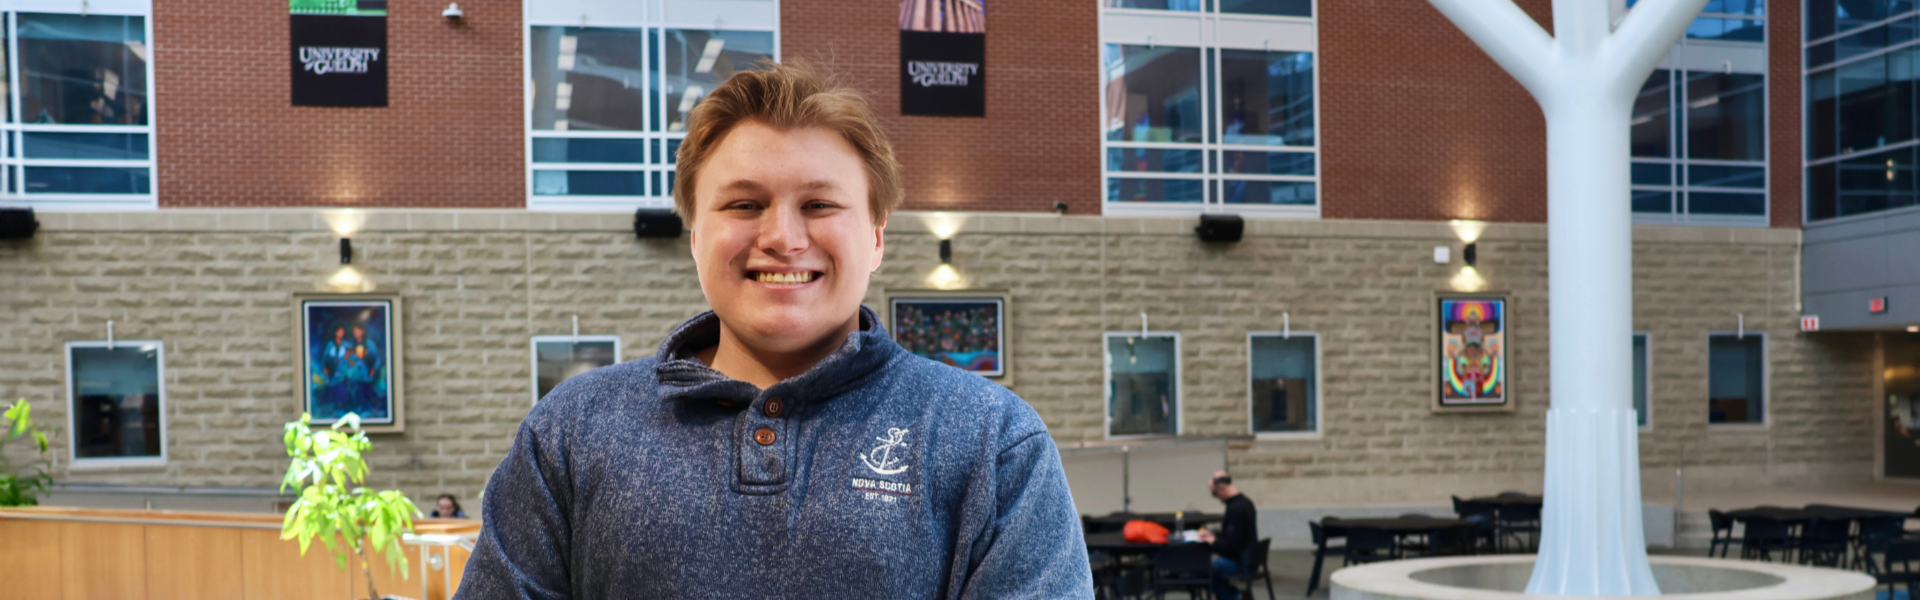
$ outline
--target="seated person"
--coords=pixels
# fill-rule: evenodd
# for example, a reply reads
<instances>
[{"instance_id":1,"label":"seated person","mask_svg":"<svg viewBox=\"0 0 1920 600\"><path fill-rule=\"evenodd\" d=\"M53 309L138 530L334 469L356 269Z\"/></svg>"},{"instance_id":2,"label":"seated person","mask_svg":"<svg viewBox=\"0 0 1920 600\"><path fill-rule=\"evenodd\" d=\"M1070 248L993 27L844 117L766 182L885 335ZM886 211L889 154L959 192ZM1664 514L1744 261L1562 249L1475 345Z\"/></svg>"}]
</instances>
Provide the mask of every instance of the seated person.
<instances>
[{"instance_id":1,"label":"seated person","mask_svg":"<svg viewBox=\"0 0 1920 600\"><path fill-rule=\"evenodd\" d=\"M436 504L436 509L431 512L430 516L433 518L469 518L453 495L449 494L443 494L438 497Z\"/></svg>"},{"instance_id":2,"label":"seated person","mask_svg":"<svg viewBox=\"0 0 1920 600\"><path fill-rule=\"evenodd\" d=\"M1199 532L1200 541L1211 545L1214 552L1211 589L1214 596L1222 600L1237 600L1239 592L1232 585L1230 579L1241 576L1256 566L1240 564L1246 553L1258 537L1255 506L1233 484L1232 478L1224 471L1217 471L1209 481L1210 494L1227 505L1219 534L1204 529Z\"/></svg>"}]
</instances>

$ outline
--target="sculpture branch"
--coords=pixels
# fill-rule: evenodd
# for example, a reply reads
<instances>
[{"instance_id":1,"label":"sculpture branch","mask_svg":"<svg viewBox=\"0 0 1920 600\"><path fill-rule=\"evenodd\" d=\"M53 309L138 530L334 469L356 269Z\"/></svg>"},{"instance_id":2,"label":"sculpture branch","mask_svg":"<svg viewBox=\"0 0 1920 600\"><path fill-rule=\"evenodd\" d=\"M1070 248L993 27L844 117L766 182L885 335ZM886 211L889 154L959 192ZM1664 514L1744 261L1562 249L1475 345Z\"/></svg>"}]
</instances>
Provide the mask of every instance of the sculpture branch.
<instances>
[{"instance_id":1,"label":"sculpture branch","mask_svg":"<svg viewBox=\"0 0 1920 600\"><path fill-rule=\"evenodd\" d=\"M1607 0L1553 0L1552 4L1555 42L1564 57L1590 57L1595 55L1608 38L1612 23Z\"/></svg>"},{"instance_id":2,"label":"sculpture branch","mask_svg":"<svg viewBox=\"0 0 1920 600\"><path fill-rule=\"evenodd\" d=\"M1523 86L1538 99L1551 87L1546 81L1555 70L1552 38L1530 17L1509 0L1430 0L1431 4L1459 28Z\"/></svg>"},{"instance_id":3,"label":"sculpture branch","mask_svg":"<svg viewBox=\"0 0 1920 600\"><path fill-rule=\"evenodd\" d=\"M1638 86L1672 47L1674 43L1692 22L1692 18L1700 13L1708 0L1640 0L1616 29L1606 49L1609 60L1604 62L1610 70L1609 76L1623 78Z\"/></svg>"}]
</instances>

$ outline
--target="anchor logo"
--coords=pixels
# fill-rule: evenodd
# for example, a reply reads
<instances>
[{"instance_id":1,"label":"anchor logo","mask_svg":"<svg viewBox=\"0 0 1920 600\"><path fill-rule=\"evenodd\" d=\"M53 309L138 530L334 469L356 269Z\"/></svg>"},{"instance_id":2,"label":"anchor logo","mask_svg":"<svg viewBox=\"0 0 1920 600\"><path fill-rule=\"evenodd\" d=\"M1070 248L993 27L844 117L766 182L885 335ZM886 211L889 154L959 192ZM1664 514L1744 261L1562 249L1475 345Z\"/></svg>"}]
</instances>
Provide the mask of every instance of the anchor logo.
<instances>
[{"instance_id":1,"label":"anchor logo","mask_svg":"<svg viewBox=\"0 0 1920 600\"><path fill-rule=\"evenodd\" d=\"M875 438L880 444L869 451L859 455L868 468L877 473L888 475L901 473L907 470L907 466L899 464L904 460L894 456L893 451L896 447L905 449L904 437L910 430L899 428L890 428L887 432L887 437Z\"/></svg>"}]
</instances>

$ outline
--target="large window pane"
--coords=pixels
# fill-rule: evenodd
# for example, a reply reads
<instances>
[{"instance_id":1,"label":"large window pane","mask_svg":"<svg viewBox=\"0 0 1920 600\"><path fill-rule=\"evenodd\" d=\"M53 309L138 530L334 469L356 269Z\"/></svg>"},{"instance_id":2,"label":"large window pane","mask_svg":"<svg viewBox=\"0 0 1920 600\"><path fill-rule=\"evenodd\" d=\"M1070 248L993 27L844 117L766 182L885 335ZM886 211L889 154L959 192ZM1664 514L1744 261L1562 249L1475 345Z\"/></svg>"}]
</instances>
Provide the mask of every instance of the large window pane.
<instances>
[{"instance_id":1,"label":"large window pane","mask_svg":"<svg viewBox=\"0 0 1920 600\"><path fill-rule=\"evenodd\" d=\"M1844 160L1839 164L1837 176L1837 208L1835 216L1846 216L1915 205L1916 188L1914 148L1903 148ZM1823 183L1817 175L1810 183L1810 187ZM1813 193L1817 207L1821 193L1815 189Z\"/></svg>"},{"instance_id":2,"label":"large window pane","mask_svg":"<svg viewBox=\"0 0 1920 600\"><path fill-rule=\"evenodd\" d=\"M1673 214L1673 192L1661 190L1633 190L1631 202L1632 211L1636 213L1665 214Z\"/></svg>"},{"instance_id":3,"label":"large window pane","mask_svg":"<svg viewBox=\"0 0 1920 600\"><path fill-rule=\"evenodd\" d=\"M567 162L582 163L645 163L644 153L647 141L638 139L562 138L535 138L533 142L533 163L563 163Z\"/></svg>"},{"instance_id":4,"label":"large window pane","mask_svg":"<svg viewBox=\"0 0 1920 600\"><path fill-rule=\"evenodd\" d=\"M25 192L30 193L113 194L151 194L151 181L150 170L146 168L44 167L26 167L25 172Z\"/></svg>"},{"instance_id":5,"label":"large window pane","mask_svg":"<svg viewBox=\"0 0 1920 600\"><path fill-rule=\"evenodd\" d=\"M1311 17L1312 0L1218 0L1220 12L1231 13L1307 17Z\"/></svg>"},{"instance_id":6,"label":"large window pane","mask_svg":"<svg viewBox=\"0 0 1920 600\"><path fill-rule=\"evenodd\" d=\"M1646 426L1649 421L1649 357L1648 338L1646 334L1637 333L1632 336L1633 360L1633 403L1637 418L1637 425Z\"/></svg>"},{"instance_id":7,"label":"large window pane","mask_svg":"<svg viewBox=\"0 0 1920 600\"><path fill-rule=\"evenodd\" d=\"M1765 187L1765 166L1748 167L1719 165L1695 165L1688 166L1688 185L1696 187L1720 187L1762 189Z\"/></svg>"},{"instance_id":8,"label":"large window pane","mask_svg":"<svg viewBox=\"0 0 1920 600\"><path fill-rule=\"evenodd\" d=\"M1295 175L1302 176L1314 175L1315 154L1308 152L1272 152L1226 151L1222 153L1220 172L1228 174Z\"/></svg>"},{"instance_id":9,"label":"large window pane","mask_svg":"<svg viewBox=\"0 0 1920 600\"><path fill-rule=\"evenodd\" d=\"M737 71L754 69L762 61L771 61L773 52L773 34L769 32L751 32L696 30L666 30L665 35L665 53L661 56L666 82L665 112L667 119L666 131L686 131L686 114L709 92Z\"/></svg>"},{"instance_id":10,"label":"large window pane","mask_svg":"<svg viewBox=\"0 0 1920 600\"><path fill-rule=\"evenodd\" d=\"M643 32L636 29L537 26L530 28L530 77L534 93L531 128L537 130L642 130L644 121L642 102L648 89L642 57Z\"/></svg>"},{"instance_id":11,"label":"large window pane","mask_svg":"<svg viewBox=\"0 0 1920 600\"><path fill-rule=\"evenodd\" d=\"M24 156L28 158L44 159L146 160L149 156L148 135L143 134L25 132L23 136Z\"/></svg>"},{"instance_id":12,"label":"large window pane","mask_svg":"<svg viewBox=\"0 0 1920 600\"><path fill-rule=\"evenodd\" d=\"M1764 42L1764 21L1759 19L1744 19L1709 17L1698 17L1686 28L1686 37L1692 39L1744 42Z\"/></svg>"},{"instance_id":13,"label":"large window pane","mask_svg":"<svg viewBox=\"0 0 1920 600\"><path fill-rule=\"evenodd\" d=\"M1108 190L1107 201L1112 202L1158 202L1199 203L1204 200L1203 181L1198 179L1155 179L1110 177L1108 181Z\"/></svg>"},{"instance_id":14,"label":"large window pane","mask_svg":"<svg viewBox=\"0 0 1920 600\"><path fill-rule=\"evenodd\" d=\"M1107 336L1107 351L1109 382L1109 435L1177 434L1179 374L1177 337L1168 335L1111 335Z\"/></svg>"},{"instance_id":15,"label":"large window pane","mask_svg":"<svg viewBox=\"0 0 1920 600\"><path fill-rule=\"evenodd\" d=\"M1709 423L1765 423L1764 403L1765 391L1764 334L1747 332L1744 337L1733 335L1711 335L1709 341Z\"/></svg>"},{"instance_id":16,"label":"large window pane","mask_svg":"<svg viewBox=\"0 0 1920 600\"><path fill-rule=\"evenodd\" d=\"M26 123L146 125L148 121L147 49L143 17L22 13L17 16L24 93L22 114Z\"/></svg>"},{"instance_id":17,"label":"large window pane","mask_svg":"<svg viewBox=\"0 0 1920 600\"><path fill-rule=\"evenodd\" d=\"M534 172L534 194L544 196L571 195L592 195L635 196L646 195L645 185L646 173L637 171L573 171L539 170Z\"/></svg>"},{"instance_id":18,"label":"large window pane","mask_svg":"<svg viewBox=\"0 0 1920 600\"><path fill-rule=\"evenodd\" d=\"M1905 18L1887 24L1857 33L1844 36L1835 41L1819 46L1832 48L1831 52L1822 50L1820 58L1827 61L1842 60L1915 40L1915 22L1913 18Z\"/></svg>"},{"instance_id":19,"label":"large window pane","mask_svg":"<svg viewBox=\"0 0 1920 600\"><path fill-rule=\"evenodd\" d=\"M1693 158L1732 160L1765 160L1765 96L1764 75L1740 73L1686 72L1688 157Z\"/></svg>"},{"instance_id":20,"label":"large window pane","mask_svg":"<svg viewBox=\"0 0 1920 600\"><path fill-rule=\"evenodd\" d=\"M1106 44L1103 48L1106 82L1105 102L1106 138L1110 141L1202 143L1200 51L1195 48Z\"/></svg>"},{"instance_id":21,"label":"large window pane","mask_svg":"<svg viewBox=\"0 0 1920 600\"><path fill-rule=\"evenodd\" d=\"M163 456L162 420L162 349L159 342L123 343L110 349L103 345L69 346L71 421L75 460L122 458L159 458Z\"/></svg>"},{"instance_id":22,"label":"large window pane","mask_svg":"<svg viewBox=\"0 0 1920 600\"><path fill-rule=\"evenodd\" d=\"M1177 172L1198 173L1202 171L1204 151L1146 148L1109 148L1107 169L1112 172Z\"/></svg>"},{"instance_id":23,"label":"large window pane","mask_svg":"<svg viewBox=\"0 0 1920 600\"><path fill-rule=\"evenodd\" d=\"M1670 135L1673 130L1671 125L1672 83L1670 70L1656 69L1645 83L1635 101L1631 123L1631 155L1637 157L1671 157Z\"/></svg>"},{"instance_id":24,"label":"large window pane","mask_svg":"<svg viewBox=\"0 0 1920 600\"><path fill-rule=\"evenodd\" d=\"M1764 216L1766 212L1766 196L1762 194L1746 194L1711 192L1687 192L1687 210L1691 214L1742 216Z\"/></svg>"},{"instance_id":25,"label":"large window pane","mask_svg":"<svg viewBox=\"0 0 1920 600\"><path fill-rule=\"evenodd\" d=\"M1870 149L1913 138L1914 125L1914 103L1912 52L1903 51L1846 65L1838 69L1838 152L1842 154Z\"/></svg>"},{"instance_id":26,"label":"large window pane","mask_svg":"<svg viewBox=\"0 0 1920 600\"><path fill-rule=\"evenodd\" d=\"M1806 122L1809 159L1829 157L1836 154L1838 141L1836 111L1838 100L1837 74L1832 70L1807 77L1806 83L1807 109Z\"/></svg>"},{"instance_id":27,"label":"large window pane","mask_svg":"<svg viewBox=\"0 0 1920 600\"><path fill-rule=\"evenodd\" d=\"M1317 430L1317 366L1316 337L1310 334L1295 334L1289 337L1274 335L1253 336L1250 343L1251 403L1253 430L1257 432L1309 432Z\"/></svg>"},{"instance_id":28,"label":"large window pane","mask_svg":"<svg viewBox=\"0 0 1920 600\"><path fill-rule=\"evenodd\" d=\"M1220 105L1221 142L1232 144L1311 146L1315 140L1313 108L1313 58L1310 52L1265 52L1241 50L1221 50L1222 71Z\"/></svg>"},{"instance_id":29,"label":"large window pane","mask_svg":"<svg viewBox=\"0 0 1920 600\"><path fill-rule=\"evenodd\" d=\"M1274 181L1229 179L1223 182L1223 202L1230 204L1303 205L1313 205L1316 199L1314 182L1297 181Z\"/></svg>"},{"instance_id":30,"label":"large window pane","mask_svg":"<svg viewBox=\"0 0 1920 600\"><path fill-rule=\"evenodd\" d=\"M1673 184L1673 166L1667 163L1633 162L1630 167L1630 180L1632 185L1664 186Z\"/></svg>"}]
</instances>

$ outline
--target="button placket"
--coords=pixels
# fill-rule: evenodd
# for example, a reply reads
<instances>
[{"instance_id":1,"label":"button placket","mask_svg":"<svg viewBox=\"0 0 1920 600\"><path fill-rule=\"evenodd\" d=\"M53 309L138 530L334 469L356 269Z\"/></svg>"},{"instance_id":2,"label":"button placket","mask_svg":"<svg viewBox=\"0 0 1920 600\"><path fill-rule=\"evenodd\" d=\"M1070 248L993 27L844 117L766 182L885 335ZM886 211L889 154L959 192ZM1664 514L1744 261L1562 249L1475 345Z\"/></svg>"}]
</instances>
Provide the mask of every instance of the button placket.
<instances>
[{"instance_id":1,"label":"button placket","mask_svg":"<svg viewBox=\"0 0 1920 600\"><path fill-rule=\"evenodd\" d=\"M790 432L789 421L780 418L788 413L789 409L785 400L777 396L769 395L758 401L749 403L748 409L739 414L744 421L743 438L741 442L741 482L750 485L779 485L788 482L793 444L787 439Z\"/></svg>"}]
</instances>

